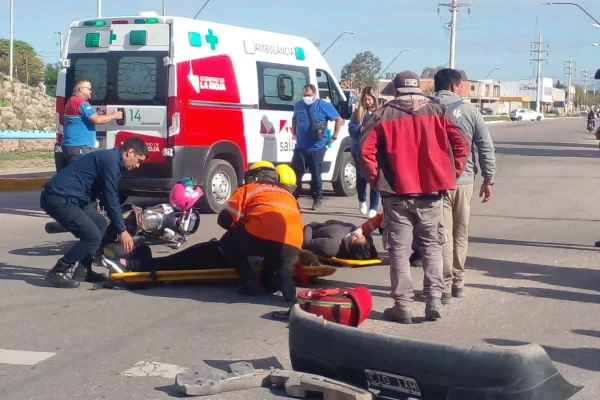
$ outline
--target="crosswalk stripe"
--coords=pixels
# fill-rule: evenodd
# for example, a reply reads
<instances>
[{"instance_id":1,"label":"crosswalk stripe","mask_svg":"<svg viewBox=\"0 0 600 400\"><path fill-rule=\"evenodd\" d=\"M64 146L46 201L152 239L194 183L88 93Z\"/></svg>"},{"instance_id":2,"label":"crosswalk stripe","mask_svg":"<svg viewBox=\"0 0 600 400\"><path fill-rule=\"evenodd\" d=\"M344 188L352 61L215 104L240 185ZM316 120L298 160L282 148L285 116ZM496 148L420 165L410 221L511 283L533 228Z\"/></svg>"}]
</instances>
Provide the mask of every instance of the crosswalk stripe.
<instances>
[{"instance_id":1,"label":"crosswalk stripe","mask_svg":"<svg viewBox=\"0 0 600 400\"><path fill-rule=\"evenodd\" d=\"M30 351L16 350L0 349L0 364L8 364L15 365L30 366L34 365L51 357L57 353L51 352L44 352Z\"/></svg>"},{"instance_id":2,"label":"crosswalk stripe","mask_svg":"<svg viewBox=\"0 0 600 400\"><path fill-rule=\"evenodd\" d=\"M140 361L130 368L120 374L123 375L133 377L161 377L170 379L174 379L177 374L186 372L187 368L176 365L151 361Z\"/></svg>"}]
</instances>

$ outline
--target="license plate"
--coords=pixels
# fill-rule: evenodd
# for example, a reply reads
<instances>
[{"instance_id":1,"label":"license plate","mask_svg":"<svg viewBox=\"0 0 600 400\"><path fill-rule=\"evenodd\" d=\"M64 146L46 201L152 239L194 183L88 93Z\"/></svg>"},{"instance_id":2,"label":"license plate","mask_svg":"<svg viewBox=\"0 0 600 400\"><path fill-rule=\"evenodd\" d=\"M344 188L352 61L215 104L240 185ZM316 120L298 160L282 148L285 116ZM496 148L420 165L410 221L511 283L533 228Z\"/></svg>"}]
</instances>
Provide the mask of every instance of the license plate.
<instances>
[{"instance_id":1,"label":"license plate","mask_svg":"<svg viewBox=\"0 0 600 400\"><path fill-rule=\"evenodd\" d=\"M375 389L382 389L404 393L412 395L421 396L421 392L416 380L406 377L373 370L366 369L365 372L369 386Z\"/></svg>"}]
</instances>

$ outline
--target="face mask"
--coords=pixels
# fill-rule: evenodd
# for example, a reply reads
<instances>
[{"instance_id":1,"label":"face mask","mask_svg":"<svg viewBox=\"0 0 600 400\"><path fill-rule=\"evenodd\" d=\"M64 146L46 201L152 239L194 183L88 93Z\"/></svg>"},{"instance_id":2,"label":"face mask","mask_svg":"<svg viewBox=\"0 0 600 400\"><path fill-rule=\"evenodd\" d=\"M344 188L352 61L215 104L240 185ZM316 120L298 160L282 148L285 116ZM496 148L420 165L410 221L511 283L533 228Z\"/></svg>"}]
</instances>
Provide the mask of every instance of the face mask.
<instances>
[{"instance_id":1,"label":"face mask","mask_svg":"<svg viewBox=\"0 0 600 400\"><path fill-rule=\"evenodd\" d=\"M314 101L312 97L308 96L304 96L306 97L303 97L303 101L304 101L306 105L310 105L313 104Z\"/></svg>"}]
</instances>

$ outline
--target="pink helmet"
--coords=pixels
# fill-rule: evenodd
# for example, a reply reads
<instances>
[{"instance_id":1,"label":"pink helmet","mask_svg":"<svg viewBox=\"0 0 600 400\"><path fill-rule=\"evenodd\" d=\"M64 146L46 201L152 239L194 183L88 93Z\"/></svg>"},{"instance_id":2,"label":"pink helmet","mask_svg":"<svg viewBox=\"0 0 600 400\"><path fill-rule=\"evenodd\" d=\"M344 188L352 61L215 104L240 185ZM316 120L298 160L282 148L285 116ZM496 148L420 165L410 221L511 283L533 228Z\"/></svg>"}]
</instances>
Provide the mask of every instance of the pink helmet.
<instances>
[{"instance_id":1,"label":"pink helmet","mask_svg":"<svg viewBox=\"0 0 600 400\"><path fill-rule=\"evenodd\" d=\"M186 178L181 181L177 182L171 190L169 197L169 202L171 206L180 211L186 211L193 207L194 205L203 194L202 189L198 186L194 186L191 178Z\"/></svg>"}]
</instances>

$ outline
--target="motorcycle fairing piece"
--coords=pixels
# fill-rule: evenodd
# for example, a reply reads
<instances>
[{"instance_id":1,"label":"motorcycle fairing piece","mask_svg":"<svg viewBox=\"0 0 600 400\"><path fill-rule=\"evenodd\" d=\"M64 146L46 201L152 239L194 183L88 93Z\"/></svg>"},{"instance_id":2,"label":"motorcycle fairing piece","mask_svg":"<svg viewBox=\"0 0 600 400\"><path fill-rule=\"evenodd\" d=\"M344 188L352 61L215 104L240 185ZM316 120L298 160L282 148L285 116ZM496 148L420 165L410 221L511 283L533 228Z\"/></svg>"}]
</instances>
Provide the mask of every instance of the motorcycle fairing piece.
<instances>
[{"instance_id":1,"label":"motorcycle fairing piece","mask_svg":"<svg viewBox=\"0 0 600 400\"><path fill-rule=\"evenodd\" d=\"M321 375L366 388L379 397L388 399L461 400L567 400L584 387L571 385L559 372L542 347L536 344L521 346L502 347L489 345L466 348L381 334L330 322L301 310L298 305L294 305L290 316L289 327L289 344L291 363L294 370Z\"/></svg>"}]
</instances>

